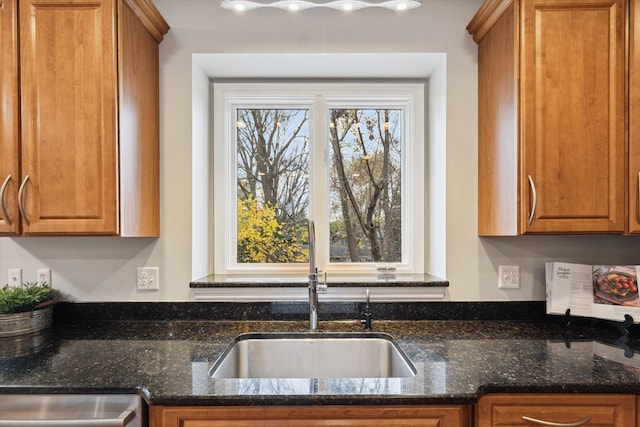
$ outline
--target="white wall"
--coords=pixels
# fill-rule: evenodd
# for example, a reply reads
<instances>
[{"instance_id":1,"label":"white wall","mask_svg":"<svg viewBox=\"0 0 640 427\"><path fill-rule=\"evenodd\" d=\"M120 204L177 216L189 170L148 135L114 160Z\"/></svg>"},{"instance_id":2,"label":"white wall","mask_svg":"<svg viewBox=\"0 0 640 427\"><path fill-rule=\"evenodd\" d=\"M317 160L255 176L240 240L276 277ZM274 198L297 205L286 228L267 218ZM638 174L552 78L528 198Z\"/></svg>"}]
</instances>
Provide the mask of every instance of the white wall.
<instances>
[{"instance_id":1,"label":"white wall","mask_svg":"<svg viewBox=\"0 0 640 427\"><path fill-rule=\"evenodd\" d=\"M35 280L37 267L52 267L54 285L76 301L180 301L189 299L188 281L208 266L192 262L192 238L201 243L210 230L192 230L192 172L204 173L202 165L192 158L192 132L206 132L200 125L203 117L192 117L192 79L198 79L197 85L204 87L202 76L193 72L191 54L196 53L270 53L447 52L446 96L446 172L447 176L446 229L446 276L450 280L449 299L459 301L544 300L543 262L550 259L590 263L640 263L640 238L609 236L531 236L512 238L477 238L477 121L476 46L464 29L482 0L424 0L421 8L402 14L379 10L364 10L348 14L330 10L319 10L291 13L275 10L261 10L241 15L220 9L217 0L155 0L156 5L172 28L161 46L161 239L127 239L95 237L0 238L0 283L5 283L7 268L23 267L25 280ZM161 291L154 293L135 292L135 269L139 266L160 266ZM500 264L521 265L522 290L506 291L497 289L497 269Z\"/></svg>"}]
</instances>

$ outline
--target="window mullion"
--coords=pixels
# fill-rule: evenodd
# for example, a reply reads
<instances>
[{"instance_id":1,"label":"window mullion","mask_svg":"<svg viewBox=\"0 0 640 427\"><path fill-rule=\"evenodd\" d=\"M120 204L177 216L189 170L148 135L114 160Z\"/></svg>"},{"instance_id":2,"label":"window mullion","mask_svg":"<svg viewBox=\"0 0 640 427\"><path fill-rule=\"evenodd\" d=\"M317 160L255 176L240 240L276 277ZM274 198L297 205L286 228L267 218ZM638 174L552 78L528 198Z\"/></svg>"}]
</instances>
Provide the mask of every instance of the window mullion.
<instances>
[{"instance_id":1,"label":"window mullion","mask_svg":"<svg viewBox=\"0 0 640 427\"><path fill-rule=\"evenodd\" d=\"M328 155L327 146L328 137L327 132L327 108L326 99L318 94L314 99L311 127L312 139L311 167L310 216L315 221L316 235L316 263L321 270L325 269L329 259L329 234L328 230L329 222L328 178L329 174L327 155Z\"/></svg>"}]
</instances>

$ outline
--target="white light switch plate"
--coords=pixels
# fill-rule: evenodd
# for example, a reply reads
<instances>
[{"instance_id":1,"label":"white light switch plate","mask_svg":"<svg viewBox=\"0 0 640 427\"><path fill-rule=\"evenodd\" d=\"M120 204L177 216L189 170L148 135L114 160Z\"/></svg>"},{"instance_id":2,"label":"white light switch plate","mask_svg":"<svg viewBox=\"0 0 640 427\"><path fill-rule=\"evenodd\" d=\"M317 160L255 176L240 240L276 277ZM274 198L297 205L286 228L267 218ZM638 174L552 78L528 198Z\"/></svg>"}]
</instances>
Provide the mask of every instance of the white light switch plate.
<instances>
[{"instance_id":1,"label":"white light switch plate","mask_svg":"<svg viewBox=\"0 0 640 427\"><path fill-rule=\"evenodd\" d=\"M14 286L21 286L22 284L22 268L9 268L8 271L8 281L9 285Z\"/></svg>"},{"instance_id":2,"label":"white light switch plate","mask_svg":"<svg viewBox=\"0 0 640 427\"><path fill-rule=\"evenodd\" d=\"M42 285L46 283L50 286L52 285L51 273L51 269L49 268L38 268L37 271L38 284Z\"/></svg>"},{"instance_id":3,"label":"white light switch plate","mask_svg":"<svg viewBox=\"0 0 640 427\"><path fill-rule=\"evenodd\" d=\"M159 267L138 267L137 270L137 290L142 291L155 291L159 290Z\"/></svg>"}]
</instances>

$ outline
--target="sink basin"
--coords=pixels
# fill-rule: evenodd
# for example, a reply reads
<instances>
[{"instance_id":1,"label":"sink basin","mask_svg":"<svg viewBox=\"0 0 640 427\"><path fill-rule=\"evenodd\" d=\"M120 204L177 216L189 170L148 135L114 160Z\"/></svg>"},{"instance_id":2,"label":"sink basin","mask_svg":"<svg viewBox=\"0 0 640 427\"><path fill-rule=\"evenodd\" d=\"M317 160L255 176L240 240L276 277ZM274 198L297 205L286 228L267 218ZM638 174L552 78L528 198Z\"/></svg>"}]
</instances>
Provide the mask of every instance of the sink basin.
<instances>
[{"instance_id":1,"label":"sink basin","mask_svg":"<svg viewBox=\"0 0 640 427\"><path fill-rule=\"evenodd\" d=\"M390 378L415 376L417 372L414 366L390 335L382 333L257 333L239 334L211 368L210 375L215 379L230 378Z\"/></svg>"}]
</instances>

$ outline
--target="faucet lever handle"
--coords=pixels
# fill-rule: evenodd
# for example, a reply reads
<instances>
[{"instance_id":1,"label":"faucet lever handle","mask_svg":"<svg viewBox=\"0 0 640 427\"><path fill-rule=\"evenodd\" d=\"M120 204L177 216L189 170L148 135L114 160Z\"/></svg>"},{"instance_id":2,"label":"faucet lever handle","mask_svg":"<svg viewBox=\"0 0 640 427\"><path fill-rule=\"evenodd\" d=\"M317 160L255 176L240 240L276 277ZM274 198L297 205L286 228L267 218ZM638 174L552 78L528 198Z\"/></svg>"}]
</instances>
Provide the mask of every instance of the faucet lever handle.
<instances>
[{"instance_id":1,"label":"faucet lever handle","mask_svg":"<svg viewBox=\"0 0 640 427\"><path fill-rule=\"evenodd\" d=\"M318 275L317 292L321 294L326 294L328 290L327 279L327 274L325 270L324 272L318 273ZM321 276L323 277L322 281L321 282L319 278Z\"/></svg>"},{"instance_id":2,"label":"faucet lever handle","mask_svg":"<svg viewBox=\"0 0 640 427\"><path fill-rule=\"evenodd\" d=\"M364 313L362 313L363 318L360 321L360 322L365 330L372 330L372 315L370 311L370 289L366 287L365 294L365 304Z\"/></svg>"}]
</instances>

